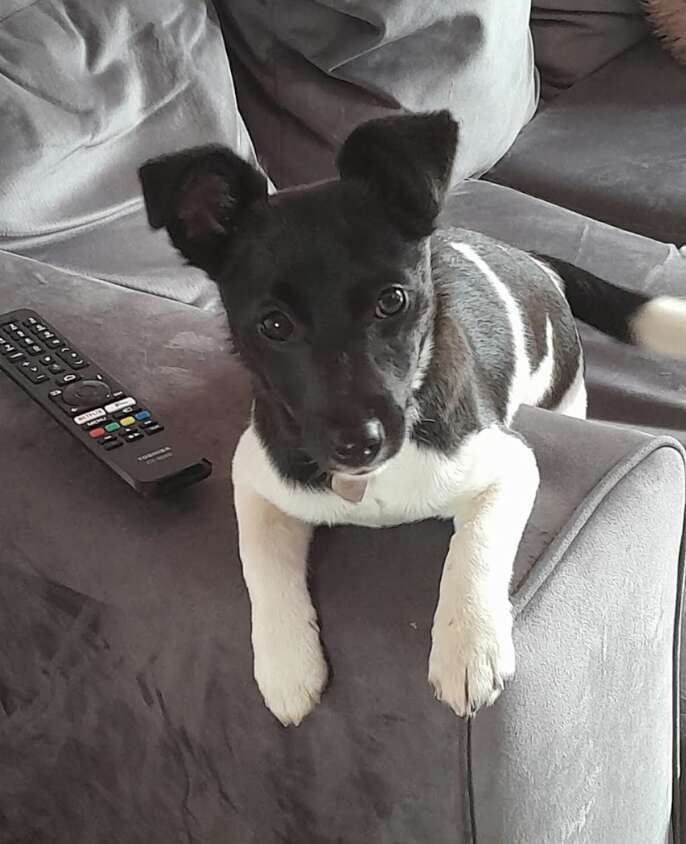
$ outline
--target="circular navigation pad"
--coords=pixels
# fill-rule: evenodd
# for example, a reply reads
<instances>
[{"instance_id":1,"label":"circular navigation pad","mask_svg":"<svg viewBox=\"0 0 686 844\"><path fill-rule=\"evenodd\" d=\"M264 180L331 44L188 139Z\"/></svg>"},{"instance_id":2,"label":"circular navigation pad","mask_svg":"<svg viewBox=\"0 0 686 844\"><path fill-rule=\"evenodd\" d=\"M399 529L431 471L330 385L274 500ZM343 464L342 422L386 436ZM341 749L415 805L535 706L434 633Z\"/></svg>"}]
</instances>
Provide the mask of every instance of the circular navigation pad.
<instances>
[{"instance_id":1,"label":"circular navigation pad","mask_svg":"<svg viewBox=\"0 0 686 844\"><path fill-rule=\"evenodd\" d=\"M62 401L70 405L78 407L95 406L103 403L112 397L110 388L104 381L94 380L86 380L72 383L64 387L62 394Z\"/></svg>"}]
</instances>

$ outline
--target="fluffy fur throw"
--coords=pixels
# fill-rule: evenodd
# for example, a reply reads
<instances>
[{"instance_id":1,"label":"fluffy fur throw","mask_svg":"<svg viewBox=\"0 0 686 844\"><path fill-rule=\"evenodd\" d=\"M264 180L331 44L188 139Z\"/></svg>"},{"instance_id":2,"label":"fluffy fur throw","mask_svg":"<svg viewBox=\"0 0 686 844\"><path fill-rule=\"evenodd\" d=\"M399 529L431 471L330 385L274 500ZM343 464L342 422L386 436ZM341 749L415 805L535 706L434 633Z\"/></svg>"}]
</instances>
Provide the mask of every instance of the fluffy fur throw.
<instances>
[{"instance_id":1,"label":"fluffy fur throw","mask_svg":"<svg viewBox=\"0 0 686 844\"><path fill-rule=\"evenodd\" d=\"M666 46L679 62L686 64L686 0L643 0L646 13L656 32L663 40Z\"/></svg>"}]
</instances>

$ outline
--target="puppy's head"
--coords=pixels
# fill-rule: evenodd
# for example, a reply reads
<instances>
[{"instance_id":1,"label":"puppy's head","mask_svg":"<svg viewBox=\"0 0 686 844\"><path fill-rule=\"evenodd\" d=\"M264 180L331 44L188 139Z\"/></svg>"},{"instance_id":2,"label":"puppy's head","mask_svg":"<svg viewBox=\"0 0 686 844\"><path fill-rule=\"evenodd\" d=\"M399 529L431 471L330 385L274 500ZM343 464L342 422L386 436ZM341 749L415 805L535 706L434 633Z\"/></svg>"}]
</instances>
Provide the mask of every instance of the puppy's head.
<instances>
[{"instance_id":1,"label":"puppy's head","mask_svg":"<svg viewBox=\"0 0 686 844\"><path fill-rule=\"evenodd\" d=\"M264 176L225 147L201 147L146 163L140 171L149 222L154 228L166 228L174 245L190 263L204 270L219 284L237 350L254 377L258 397L275 408L308 455L324 470L363 474L381 465L400 449L409 427L412 402L429 349L434 304L428 241L449 182L457 140L457 126L447 112L376 119L357 128L346 141L338 157L340 179L268 195Z\"/></svg>"}]
</instances>

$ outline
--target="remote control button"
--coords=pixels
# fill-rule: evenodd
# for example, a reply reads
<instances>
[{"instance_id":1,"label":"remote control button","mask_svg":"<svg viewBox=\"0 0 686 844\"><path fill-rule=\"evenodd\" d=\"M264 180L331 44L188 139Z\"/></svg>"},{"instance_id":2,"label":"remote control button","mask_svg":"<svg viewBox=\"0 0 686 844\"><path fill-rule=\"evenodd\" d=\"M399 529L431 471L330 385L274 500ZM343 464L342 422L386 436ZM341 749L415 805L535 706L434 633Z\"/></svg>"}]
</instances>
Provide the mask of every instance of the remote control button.
<instances>
[{"instance_id":1,"label":"remote control button","mask_svg":"<svg viewBox=\"0 0 686 844\"><path fill-rule=\"evenodd\" d=\"M149 411L145 410L141 410L134 414L136 420L140 422L144 420L149 419L150 415Z\"/></svg>"},{"instance_id":2,"label":"remote control button","mask_svg":"<svg viewBox=\"0 0 686 844\"><path fill-rule=\"evenodd\" d=\"M39 345L35 344L28 347L28 351L31 356L35 356L40 354L45 350Z\"/></svg>"},{"instance_id":3,"label":"remote control button","mask_svg":"<svg viewBox=\"0 0 686 844\"><path fill-rule=\"evenodd\" d=\"M28 361L25 361L19 364L19 371L33 383L41 383L48 378L44 375L36 365L32 364Z\"/></svg>"},{"instance_id":4,"label":"remote control button","mask_svg":"<svg viewBox=\"0 0 686 844\"><path fill-rule=\"evenodd\" d=\"M62 360L71 365L75 361L81 360L81 357L79 353L66 346L62 346L58 351L57 354Z\"/></svg>"},{"instance_id":5,"label":"remote control button","mask_svg":"<svg viewBox=\"0 0 686 844\"><path fill-rule=\"evenodd\" d=\"M147 419L140 424L141 429L146 429L156 425L158 424L155 420L151 419Z\"/></svg>"},{"instance_id":6,"label":"remote control button","mask_svg":"<svg viewBox=\"0 0 686 844\"><path fill-rule=\"evenodd\" d=\"M105 430L101 427L97 427L89 430L89 436L94 439L98 439L105 435Z\"/></svg>"},{"instance_id":7,"label":"remote control button","mask_svg":"<svg viewBox=\"0 0 686 844\"><path fill-rule=\"evenodd\" d=\"M158 423L145 428L145 433L151 435L158 433L164 430L164 426Z\"/></svg>"},{"instance_id":8,"label":"remote control button","mask_svg":"<svg viewBox=\"0 0 686 844\"><path fill-rule=\"evenodd\" d=\"M132 406L136 403L134 398L130 397L126 397L105 406L105 411L108 413L115 413L119 411Z\"/></svg>"},{"instance_id":9,"label":"remote control button","mask_svg":"<svg viewBox=\"0 0 686 844\"><path fill-rule=\"evenodd\" d=\"M54 359L49 355L43 355L40 359L40 363L46 366L51 365L54 361Z\"/></svg>"},{"instance_id":10,"label":"remote control button","mask_svg":"<svg viewBox=\"0 0 686 844\"><path fill-rule=\"evenodd\" d=\"M103 427L110 420L107 418L99 418L97 419L83 424L82 428L86 430L90 430L97 427Z\"/></svg>"},{"instance_id":11,"label":"remote control button","mask_svg":"<svg viewBox=\"0 0 686 844\"><path fill-rule=\"evenodd\" d=\"M80 383L71 385L64 390L64 401L70 404L78 405L84 408L88 407L101 406L110 398L110 392L109 387L104 381L86 380L80 381L80 376L76 374L63 375L63 379L58 379L58 383L67 378L71 381L79 379Z\"/></svg>"},{"instance_id":12,"label":"remote control button","mask_svg":"<svg viewBox=\"0 0 686 844\"><path fill-rule=\"evenodd\" d=\"M98 444L100 445L104 445L116 441L116 438L112 436L108 435L106 435L98 440Z\"/></svg>"},{"instance_id":13,"label":"remote control button","mask_svg":"<svg viewBox=\"0 0 686 844\"><path fill-rule=\"evenodd\" d=\"M80 380L80 376L76 373L68 373L57 379L57 383L61 385L65 385Z\"/></svg>"},{"instance_id":14,"label":"remote control button","mask_svg":"<svg viewBox=\"0 0 686 844\"><path fill-rule=\"evenodd\" d=\"M45 330L38 332L38 336L42 339L47 341L48 340L55 338L55 334L52 332L48 330Z\"/></svg>"},{"instance_id":15,"label":"remote control button","mask_svg":"<svg viewBox=\"0 0 686 844\"><path fill-rule=\"evenodd\" d=\"M126 395L123 391L119 390L120 391L114 391L112 395L113 399L117 400L122 398Z\"/></svg>"},{"instance_id":16,"label":"remote control button","mask_svg":"<svg viewBox=\"0 0 686 844\"><path fill-rule=\"evenodd\" d=\"M22 346L32 346L35 342L33 338L29 337L25 337L19 341Z\"/></svg>"},{"instance_id":17,"label":"remote control button","mask_svg":"<svg viewBox=\"0 0 686 844\"><path fill-rule=\"evenodd\" d=\"M23 321L23 324L28 327L30 327L35 325L39 322L33 317L28 317L27 319Z\"/></svg>"},{"instance_id":18,"label":"remote control button","mask_svg":"<svg viewBox=\"0 0 686 844\"><path fill-rule=\"evenodd\" d=\"M12 331L11 332L12 336L17 340L21 340L26 338L29 336L22 330L18 328Z\"/></svg>"},{"instance_id":19,"label":"remote control button","mask_svg":"<svg viewBox=\"0 0 686 844\"><path fill-rule=\"evenodd\" d=\"M46 341L46 346L49 348L54 349L60 346L61 344L61 340L57 338L54 339Z\"/></svg>"},{"instance_id":20,"label":"remote control button","mask_svg":"<svg viewBox=\"0 0 686 844\"><path fill-rule=\"evenodd\" d=\"M108 451L115 449L122 446L124 444L122 440L113 438L112 442L105 444L104 448Z\"/></svg>"},{"instance_id":21,"label":"remote control button","mask_svg":"<svg viewBox=\"0 0 686 844\"><path fill-rule=\"evenodd\" d=\"M58 374L64 372L64 367L57 363L51 363L47 368L51 374Z\"/></svg>"},{"instance_id":22,"label":"remote control button","mask_svg":"<svg viewBox=\"0 0 686 844\"><path fill-rule=\"evenodd\" d=\"M0 354L6 355L11 353L17 351L17 347L10 343L6 343L2 342L4 343L0 343Z\"/></svg>"},{"instance_id":23,"label":"remote control button","mask_svg":"<svg viewBox=\"0 0 686 844\"><path fill-rule=\"evenodd\" d=\"M50 391L48 395L51 400L55 401L61 398L62 394L62 390L58 389L54 389Z\"/></svg>"},{"instance_id":24,"label":"remote control button","mask_svg":"<svg viewBox=\"0 0 686 844\"><path fill-rule=\"evenodd\" d=\"M135 405L119 411L113 414L114 419L120 420L126 417L134 415L139 409Z\"/></svg>"},{"instance_id":25,"label":"remote control button","mask_svg":"<svg viewBox=\"0 0 686 844\"><path fill-rule=\"evenodd\" d=\"M109 433L111 433L120 429L120 424L116 422L112 422L105 425L105 430Z\"/></svg>"},{"instance_id":26,"label":"remote control button","mask_svg":"<svg viewBox=\"0 0 686 844\"><path fill-rule=\"evenodd\" d=\"M84 423L92 421L96 419L102 420L106 417L105 411L101 408L97 408L80 414L74 417L74 422L79 425L83 425Z\"/></svg>"},{"instance_id":27,"label":"remote control button","mask_svg":"<svg viewBox=\"0 0 686 844\"><path fill-rule=\"evenodd\" d=\"M37 322L32 325L31 329L34 334L38 334L39 332L47 330L46 326L40 323Z\"/></svg>"},{"instance_id":28,"label":"remote control button","mask_svg":"<svg viewBox=\"0 0 686 844\"><path fill-rule=\"evenodd\" d=\"M133 442L139 440L143 438L143 434L139 432L133 432L127 434L124 438L126 442Z\"/></svg>"},{"instance_id":29,"label":"remote control button","mask_svg":"<svg viewBox=\"0 0 686 844\"><path fill-rule=\"evenodd\" d=\"M127 416L122 418L119 422L122 427L130 427L131 425L135 425L136 421L135 417L131 416Z\"/></svg>"},{"instance_id":30,"label":"remote control button","mask_svg":"<svg viewBox=\"0 0 686 844\"><path fill-rule=\"evenodd\" d=\"M76 370L81 369L87 366L88 362L81 358L71 361L71 368Z\"/></svg>"},{"instance_id":31,"label":"remote control button","mask_svg":"<svg viewBox=\"0 0 686 844\"><path fill-rule=\"evenodd\" d=\"M8 354L8 360L13 363L17 363L25 359L25 355L19 351Z\"/></svg>"}]
</instances>

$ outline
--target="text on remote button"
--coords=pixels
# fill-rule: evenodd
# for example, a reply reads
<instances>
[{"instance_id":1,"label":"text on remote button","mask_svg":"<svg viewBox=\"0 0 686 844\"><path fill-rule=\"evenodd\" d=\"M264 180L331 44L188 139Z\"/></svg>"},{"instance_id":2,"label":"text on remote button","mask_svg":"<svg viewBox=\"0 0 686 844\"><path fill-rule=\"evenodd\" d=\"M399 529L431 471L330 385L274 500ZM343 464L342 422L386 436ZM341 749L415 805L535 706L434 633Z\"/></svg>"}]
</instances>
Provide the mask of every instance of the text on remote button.
<instances>
[{"instance_id":1,"label":"text on remote button","mask_svg":"<svg viewBox=\"0 0 686 844\"><path fill-rule=\"evenodd\" d=\"M105 410L108 414L116 412L130 406L135 405L135 399L131 397L127 397L114 402L109 404L105 406Z\"/></svg>"},{"instance_id":2,"label":"text on remote button","mask_svg":"<svg viewBox=\"0 0 686 844\"><path fill-rule=\"evenodd\" d=\"M92 410L91 410L74 417L74 422L79 425L101 418L105 418L106 414L102 408L97 408Z\"/></svg>"}]
</instances>

